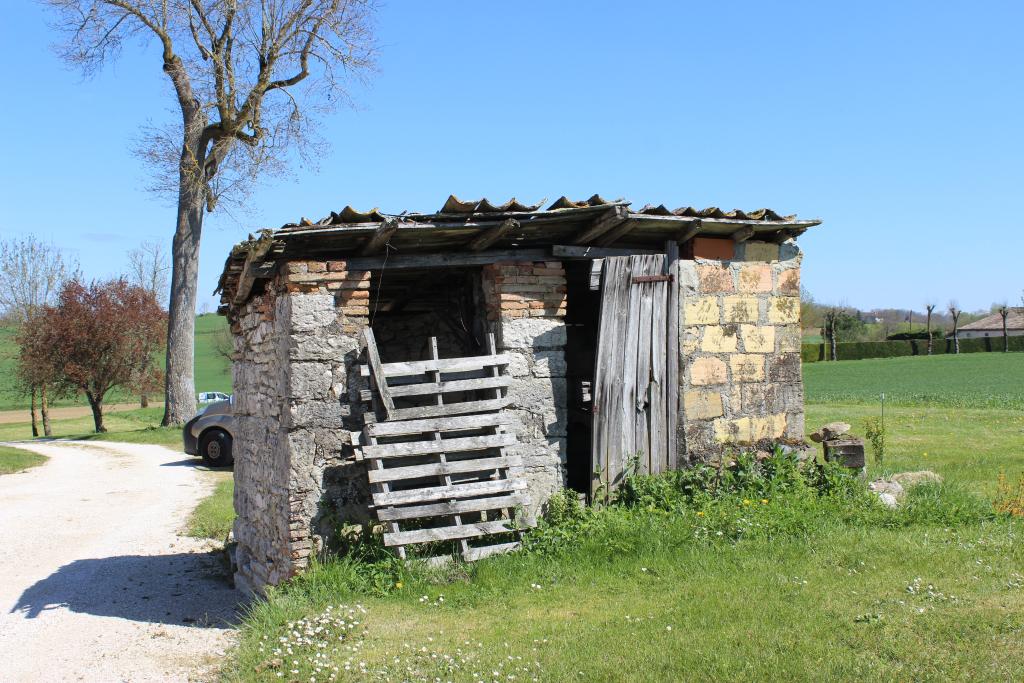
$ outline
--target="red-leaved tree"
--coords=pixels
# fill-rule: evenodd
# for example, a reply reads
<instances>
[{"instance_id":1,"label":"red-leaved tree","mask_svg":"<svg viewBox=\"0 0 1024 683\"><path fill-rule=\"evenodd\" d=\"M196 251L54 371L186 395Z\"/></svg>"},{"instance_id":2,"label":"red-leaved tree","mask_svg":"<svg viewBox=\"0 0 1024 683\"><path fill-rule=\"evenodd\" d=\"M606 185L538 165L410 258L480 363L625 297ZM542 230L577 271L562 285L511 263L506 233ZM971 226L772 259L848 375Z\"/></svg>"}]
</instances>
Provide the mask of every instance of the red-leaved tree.
<instances>
[{"instance_id":1,"label":"red-leaved tree","mask_svg":"<svg viewBox=\"0 0 1024 683\"><path fill-rule=\"evenodd\" d=\"M152 292L119 279L86 285L74 279L63 286L56 305L46 307L39 318L39 345L47 350L49 366L53 368L59 382L84 394L92 410L96 433L105 432L102 413L104 397L113 387L134 388L140 377L152 373L158 352L164 346L166 317Z\"/></svg>"}]
</instances>

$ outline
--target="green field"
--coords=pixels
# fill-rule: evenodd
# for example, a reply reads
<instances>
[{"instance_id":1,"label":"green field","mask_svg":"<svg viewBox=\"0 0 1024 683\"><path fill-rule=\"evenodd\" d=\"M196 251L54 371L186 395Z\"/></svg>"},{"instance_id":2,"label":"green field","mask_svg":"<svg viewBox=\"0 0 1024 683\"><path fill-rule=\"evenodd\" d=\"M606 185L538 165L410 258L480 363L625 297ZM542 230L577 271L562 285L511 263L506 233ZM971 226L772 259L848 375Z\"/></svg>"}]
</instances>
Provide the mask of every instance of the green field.
<instances>
[{"instance_id":1,"label":"green field","mask_svg":"<svg viewBox=\"0 0 1024 683\"><path fill-rule=\"evenodd\" d=\"M232 385L230 364L218 351L218 337L226 332L227 322L224 317L212 314L199 315L196 320L195 357L196 392L219 391L230 393ZM16 330L10 326L0 326L0 410L28 409L29 397L18 392L14 374L18 350L15 340ZM117 388L109 394L105 400L107 404L134 402L139 398ZM54 406L77 405L88 405L83 397L70 397L51 401ZM153 396L150 400L162 400L162 396Z\"/></svg>"},{"instance_id":2,"label":"green field","mask_svg":"<svg viewBox=\"0 0 1024 683\"><path fill-rule=\"evenodd\" d=\"M656 506L597 512L582 528L570 525L533 533L544 542L532 551L444 571L405 567L364 546L353 560L338 559L317 567L255 605L243 626L240 646L226 665L224 678L233 681L316 680L437 680L448 681L907 680L1018 680L1024 661L1024 521L994 513L992 502L1000 472L1014 481L1024 475L1024 420L1020 356L976 355L825 363L805 366L808 431L827 421L846 419L862 434L864 419L880 414L874 396L884 390L894 403L885 409L889 441L884 463L871 462L870 475L927 468L944 475L946 484L915 489L899 511L880 510L872 500L807 498L786 490L762 499L737 497L663 512ZM336 638L353 630L338 623L339 610L356 631L339 645Z\"/></svg>"},{"instance_id":3,"label":"green field","mask_svg":"<svg viewBox=\"0 0 1024 683\"><path fill-rule=\"evenodd\" d=\"M975 353L957 355L917 356L849 361L806 363L803 367L807 402L821 404L879 404L883 392L887 405L920 406L940 406L954 408L986 408L1024 410L1024 353Z\"/></svg>"}]
</instances>

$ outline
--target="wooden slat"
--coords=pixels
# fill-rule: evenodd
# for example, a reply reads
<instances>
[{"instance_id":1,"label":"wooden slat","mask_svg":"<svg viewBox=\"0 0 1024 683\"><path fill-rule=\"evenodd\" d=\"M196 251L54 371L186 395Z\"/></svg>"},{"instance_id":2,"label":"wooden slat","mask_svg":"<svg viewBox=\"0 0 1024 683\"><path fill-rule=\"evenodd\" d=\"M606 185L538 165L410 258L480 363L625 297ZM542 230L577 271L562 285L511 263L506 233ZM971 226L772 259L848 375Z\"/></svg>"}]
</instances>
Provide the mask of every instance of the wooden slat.
<instances>
[{"instance_id":1,"label":"wooden slat","mask_svg":"<svg viewBox=\"0 0 1024 683\"><path fill-rule=\"evenodd\" d=\"M742 227L741 227L732 233L731 238L737 243L742 243L754 236L755 232L754 226L747 225Z\"/></svg>"},{"instance_id":2,"label":"wooden slat","mask_svg":"<svg viewBox=\"0 0 1024 683\"><path fill-rule=\"evenodd\" d=\"M396 386L388 386L391 397L413 396L437 394L459 391L468 391L484 389L492 389L498 387L508 387L511 383L511 376L500 376L461 380L457 380L412 384ZM361 399L368 402L372 397L372 390L361 390Z\"/></svg>"},{"instance_id":3,"label":"wooden slat","mask_svg":"<svg viewBox=\"0 0 1024 683\"><path fill-rule=\"evenodd\" d=\"M597 240L597 244L602 247L608 247L634 229L638 225L638 221L631 218L623 222Z\"/></svg>"},{"instance_id":4,"label":"wooden slat","mask_svg":"<svg viewBox=\"0 0 1024 683\"><path fill-rule=\"evenodd\" d=\"M381 365L384 376L388 378L409 375L423 374L431 371L450 372L477 370L496 365L508 365L511 361L511 356L507 354L497 354L493 355L477 356L431 360L385 363ZM369 376L371 369L364 365L360 368L362 376Z\"/></svg>"},{"instance_id":5,"label":"wooden slat","mask_svg":"<svg viewBox=\"0 0 1024 683\"><path fill-rule=\"evenodd\" d=\"M449 432L473 430L488 427L495 427L514 423L510 415L496 413L490 414L472 415L401 421L368 424L364 427L366 434L374 436L399 436L424 433L434 431Z\"/></svg>"},{"instance_id":6,"label":"wooden slat","mask_svg":"<svg viewBox=\"0 0 1024 683\"><path fill-rule=\"evenodd\" d=\"M615 256L627 256L641 254L652 254L661 253L661 251L637 248L607 248L592 246L556 245L551 247L552 256L562 259L576 259L585 260Z\"/></svg>"},{"instance_id":7,"label":"wooden slat","mask_svg":"<svg viewBox=\"0 0 1024 683\"><path fill-rule=\"evenodd\" d=\"M467 244L467 249L474 252L481 251L487 248L510 232L519 228L520 224L516 219L508 218L497 225L486 229Z\"/></svg>"},{"instance_id":8,"label":"wooden slat","mask_svg":"<svg viewBox=\"0 0 1024 683\"><path fill-rule=\"evenodd\" d=\"M378 392L384 413L384 420L389 420L395 411L395 407L388 388L385 374L382 367L373 331L370 327L364 327L363 332L366 345L368 362L372 372L374 384Z\"/></svg>"},{"instance_id":9,"label":"wooden slat","mask_svg":"<svg viewBox=\"0 0 1024 683\"><path fill-rule=\"evenodd\" d=\"M701 230L702 225L701 220L697 219L690 225L682 229L675 240L678 258L678 244L684 244L694 238Z\"/></svg>"},{"instance_id":10,"label":"wooden slat","mask_svg":"<svg viewBox=\"0 0 1024 683\"><path fill-rule=\"evenodd\" d=\"M449 486L441 486L374 494L373 499L376 506L387 506L431 502L431 501L460 499L525 490L527 486L525 481L516 479L456 484Z\"/></svg>"},{"instance_id":11,"label":"wooden slat","mask_svg":"<svg viewBox=\"0 0 1024 683\"><path fill-rule=\"evenodd\" d=\"M653 287L650 353L651 357L651 364L648 413L650 454L649 461L649 471L653 474L663 473L667 468L667 438L669 428L667 423L666 365L668 361L666 336L667 328L666 320L667 314L668 290L675 282L658 282ZM664 258L659 266L664 268Z\"/></svg>"},{"instance_id":12,"label":"wooden slat","mask_svg":"<svg viewBox=\"0 0 1024 683\"><path fill-rule=\"evenodd\" d=\"M638 447L636 440L635 418L638 394L637 377L638 350L640 335L640 311L641 287L628 285L625 321L625 333L621 343L624 354L621 386L622 394L620 408L620 447L614 457L611 482L614 486L619 484L628 459L636 454ZM638 259L644 257L628 257L625 278L628 282L638 267Z\"/></svg>"},{"instance_id":13,"label":"wooden slat","mask_svg":"<svg viewBox=\"0 0 1024 683\"><path fill-rule=\"evenodd\" d=\"M529 498L522 494L510 494L512 495L495 496L462 500L448 501L424 505L382 508L377 511L379 521L386 521L447 516L456 514L510 508L528 504Z\"/></svg>"},{"instance_id":14,"label":"wooden slat","mask_svg":"<svg viewBox=\"0 0 1024 683\"><path fill-rule=\"evenodd\" d=\"M474 561L482 559L498 554L506 553L514 551L521 547L521 542L511 542L478 547L472 547L461 554L465 561Z\"/></svg>"},{"instance_id":15,"label":"wooden slat","mask_svg":"<svg viewBox=\"0 0 1024 683\"><path fill-rule=\"evenodd\" d=\"M455 415L498 410L507 406L512 401L507 398L455 403L442 405L424 406L408 408L396 408L392 416L391 420L408 420L449 415Z\"/></svg>"},{"instance_id":16,"label":"wooden slat","mask_svg":"<svg viewBox=\"0 0 1024 683\"><path fill-rule=\"evenodd\" d=\"M681 399L679 388L680 367L679 342L680 333L679 326L679 244L670 240L666 245L666 262L668 273L674 277L668 288L667 305L666 336L667 361L665 375L667 437L666 442L666 467L671 470L676 469L679 463L678 450L678 436Z\"/></svg>"},{"instance_id":17,"label":"wooden slat","mask_svg":"<svg viewBox=\"0 0 1024 683\"><path fill-rule=\"evenodd\" d=\"M609 484L613 453L619 450L618 435L622 428L619 407L621 399L622 345L625 330L620 327L625 308L623 299L627 292L628 257L608 257L605 261L602 271L602 286L597 353L592 404L594 413L592 424L592 472L596 473L590 489L592 501L602 483Z\"/></svg>"},{"instance_id":18,"label":"wooden slat","mask_svg":"<svg viewBox=\"0 0 1024 683\"><path fill-rule=\"evenodd\" d=\"M633 417L634 439L634 452L639 455L639 465L643 474L652 472L649 416L651 383L652 328L654 299L654 288L657 283L645 282L633 287L638 288L639 307L635 314L638 321L638 336L635 348L636 354L635 403ZM636 266L643 274L639 277L645 277L649 267L649 257L638 257ZM634 281L638 274L633 274Z\"/></svg>"},{"instance_id":19,"label":"wooden slat","mask_svg":"<svg viewBox=\"0 0 1024 683\"><path fill-rule=\"evenodd\" d=\"M509 533L514 530L508 527L513 522L510 520L493 521L417 530L388 533L383 534L384 546L397 546L415 543L473 538L495 533Z\"/></svg>"},{"instance_id":20,"label":"wooden slat","mask_svg":"<svg viewBox=\"0 0 1024 683\"><path fill-rule=\"evenodd\" d=\"M389 458L445 452L449 453L471 451L512 445L516 442L513 434L496 434L494 435L465 437L448 439L417 441L391 444L369 445L363 447L364 458Z\"/></svg>"}]
</instances>

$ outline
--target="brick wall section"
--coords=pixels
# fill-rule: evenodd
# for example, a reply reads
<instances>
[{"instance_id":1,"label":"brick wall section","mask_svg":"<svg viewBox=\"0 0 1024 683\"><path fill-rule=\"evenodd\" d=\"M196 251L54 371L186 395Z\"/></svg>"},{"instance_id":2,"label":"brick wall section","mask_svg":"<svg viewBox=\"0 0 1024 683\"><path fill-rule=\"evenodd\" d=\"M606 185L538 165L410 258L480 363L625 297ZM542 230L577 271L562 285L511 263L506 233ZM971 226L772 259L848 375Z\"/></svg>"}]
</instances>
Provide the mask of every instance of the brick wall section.
<instances>
[{"instance_id":1,"label":"brick wall section","mask_svg":"<svg viewBox=\"0 0 1024 683\"><path fill-rule=\"evenodd\" d=\"M498 351L512 355L509 371L515 380L509 391L512 403L508 410L516 419L517 446L511 451L522 455L531 499L531 512L535 512L556 491L564 486L567 418L567 391L565 347L566 278L561 261L494 263L483 268L483 293L489 327L495 334Z\"/></svg>"},{"instance_id":2,"label":"brick wall section","mask_svg":"<svg viewBox=\"0 0 1024 683\"><path fill-rule=\"evenodd\" d=\"M802 441L804 428L802 379L800 370L799 271L801 256L795 245L749 242L738 246L734 261L693 260L680 262L681 337L683 409L681 417L683 442L690 461L712 458L731 446L766 447L774 441Z\"/></svg>"},{"instance_id":3,"label":"brick wall section","mask_svg":"<svg viewBox=\"0 0 1024 683\"><path fill-rule=\"evenodd\" d=\"M350 449L349 431L361 428L361 404L357 393L365 384L358 372L360 331L368 324L369 273L349 271L339 262L291 262L284 265L265 293L250 300L240 312L235 327L236 357L234 367L235 413L239 416L240 436L235 445L235 537L238 542L236 584L245 591L260 592L264 586L278 584L307 566L310 557L327 543L336 524L341 520L360 521L367 519L369 496L363 465L343 462Z\"/></svg>"}]
</instances>

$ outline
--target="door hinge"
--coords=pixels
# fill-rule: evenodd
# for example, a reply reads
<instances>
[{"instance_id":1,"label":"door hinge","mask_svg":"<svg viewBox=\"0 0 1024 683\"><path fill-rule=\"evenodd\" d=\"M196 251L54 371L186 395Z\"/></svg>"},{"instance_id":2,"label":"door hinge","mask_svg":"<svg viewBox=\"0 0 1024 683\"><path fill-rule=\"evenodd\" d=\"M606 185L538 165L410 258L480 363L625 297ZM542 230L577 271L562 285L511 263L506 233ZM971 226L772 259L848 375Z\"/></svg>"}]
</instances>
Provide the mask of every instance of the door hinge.
<instances>
[{"instance_id":1,"label":"door hinge","mask_svg":"<svg viewBox=\"0 0 1024 683\"><path fill-rule=\"evenodd\" d=\"M673 275L668 274L666 275L651 275L633 276L631 280L632 284L655 282L670 282L674 280Z\"/></svg>"}]
</instances>

